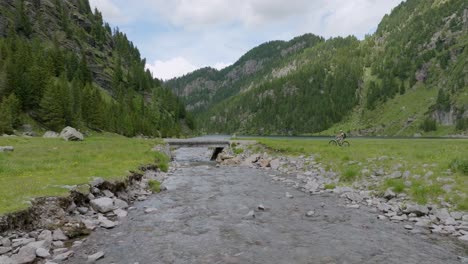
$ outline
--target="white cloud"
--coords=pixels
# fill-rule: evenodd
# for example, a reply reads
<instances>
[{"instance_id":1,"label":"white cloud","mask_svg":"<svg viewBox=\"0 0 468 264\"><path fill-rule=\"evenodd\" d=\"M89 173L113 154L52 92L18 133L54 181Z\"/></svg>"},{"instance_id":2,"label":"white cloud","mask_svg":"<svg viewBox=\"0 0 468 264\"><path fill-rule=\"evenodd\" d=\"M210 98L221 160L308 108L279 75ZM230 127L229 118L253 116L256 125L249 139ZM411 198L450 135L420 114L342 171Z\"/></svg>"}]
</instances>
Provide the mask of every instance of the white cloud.
<instances>
[{"instance_id":1,"label":"white cloud","mask_svg":"<svg viewBox=\"0 0 468 264\"><path fill-rule=\"evenodd\" d=\"M129 21L129 17L126 16L122 14L121 9L111 0L90 0L90 5L93 9L96 8L103 13L105 20L109 22L118 24L122 23L126 23Z\"/></svg>"},{"instance_id":2,"label":"white cloud","mask_svg":"<svg viewBox=\"0 0 468 264\"><path fill-rule=\"evenodd\" d=\"M153 76L159 79L166 80L176 77L178 77L191 72L199 68L186 59L182 57L177 57L164 61L160 60L156 60L153 64L150 63L145 66L152 72Z\"/></svg>"},{"instance_id":3,"label":"white cloud","mask_svg":"<svg viewBox=\"0 0 468 264\"><path fill-rule=\"evenodd\" d=\"M307 33L330 37L354 35L360 38L375 29L383 16L404 0L235 0L140 0L136 1L120 0L91 0L91 4L103 12L105 20L110 21L112 25L120 27L139 48L143 56L154 62L148 65L156 77L166 79L181 75L205 65L220 69L228 65L220 62L234 62L246 52L259 44L272 40L286 40Z\"/></svg>"},{"instance_id":4,"label":"white cloud","mask_svg":"<svg viewBox=\"0 0 468 264\"><path fill-rule=\"evenodd\" d=\"M231 63L217 62L219 63L215 63L212 67L216 69L221 70L231 65Z\"/></svg>"}]
</instances>

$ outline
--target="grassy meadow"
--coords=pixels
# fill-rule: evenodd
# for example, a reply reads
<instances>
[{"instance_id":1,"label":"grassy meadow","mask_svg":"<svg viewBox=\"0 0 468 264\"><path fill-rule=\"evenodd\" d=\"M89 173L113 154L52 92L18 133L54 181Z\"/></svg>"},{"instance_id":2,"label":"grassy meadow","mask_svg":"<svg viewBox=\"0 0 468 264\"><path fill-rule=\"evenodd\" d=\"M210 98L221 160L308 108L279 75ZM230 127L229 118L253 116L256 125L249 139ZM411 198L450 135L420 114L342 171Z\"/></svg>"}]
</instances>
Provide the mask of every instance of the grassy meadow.
<instances>
[{"instance_id":1,"label":"grassy meadow","mask_svg":"<svg viewBox=\"0 0 468 264\"><path fill-rule=\"evenodd\" d=\"M468 211L468 140L464 139L348 139L352 146L348 148L328 146L329 139L324 140L292 139L267 139L261 138L256 140L273 152L292 155L315 155L317 161L321 162L326 168L331 169L340 173L340 184L348 185L369 176L372 171L382 168L387 173L398 171L402 172L409 171L411 176L407 179L402 178L383 180L378 188L378 192L390 188L399 193L406 193L414 200L419 203L424 203L449 201L460 210ZM364 169L369 169L369 173L363 173Z\"/></svg>"},{"instance_id":2,"label":"grassy meadow","mask_svg":"<svg viewBox=\"0 0 468 264\"><path fill-rule=\"evenodd\" d=\"M133 139L115 135L106 134L88 137L83 142L67 142L61 139L26 138L20 137L0 137L0 146L14 146L14 152L8 153L0 153L0 215L6 213L26 208L31 198L45 196L61 196L69 193L67 187L88 182L94 177L101 177L107 179L121 179L128 175L130 170L137 170L140 165L153 164L157 160L166 167L167 159L162 154L150 151L152 147L161 142L157 140Z\"/></svg>"}]
</instances>

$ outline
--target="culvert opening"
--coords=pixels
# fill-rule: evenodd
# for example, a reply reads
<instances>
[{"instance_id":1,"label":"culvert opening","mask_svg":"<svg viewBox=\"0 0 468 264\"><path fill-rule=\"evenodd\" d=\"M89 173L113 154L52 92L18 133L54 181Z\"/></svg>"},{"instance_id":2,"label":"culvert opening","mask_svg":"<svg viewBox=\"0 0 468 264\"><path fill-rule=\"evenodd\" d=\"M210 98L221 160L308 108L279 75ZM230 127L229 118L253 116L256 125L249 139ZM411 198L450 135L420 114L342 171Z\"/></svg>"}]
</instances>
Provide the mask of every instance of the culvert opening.
<instances>
[{"instance_id":1,"label":"culvert opening","mask_svg":"<svg viewBox=\"0 0 468 264\"><path fill-rule=\"evenodd\" d=\"M212 156L210 160L213 161L215 161L220 153L222 153L222 152L224 148L222 147L218 147L214 149Z\"/></svg>"}]
</instances>

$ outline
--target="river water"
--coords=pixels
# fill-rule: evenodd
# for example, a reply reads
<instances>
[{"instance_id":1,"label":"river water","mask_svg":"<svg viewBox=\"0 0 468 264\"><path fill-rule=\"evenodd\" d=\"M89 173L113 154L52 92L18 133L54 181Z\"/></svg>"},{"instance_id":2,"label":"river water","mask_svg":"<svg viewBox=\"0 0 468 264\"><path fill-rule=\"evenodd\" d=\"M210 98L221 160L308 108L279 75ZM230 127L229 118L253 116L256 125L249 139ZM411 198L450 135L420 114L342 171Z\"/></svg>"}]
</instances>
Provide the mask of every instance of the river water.
<instances>
[{"instance_id":1,"label":"river water","mask_svg":"<svg viewBox=\"0 0 468 264\"><path fill-rule=\"evenodd\" d=\"M128 218L113 230L100 229L90 235L86 242L78 249L69 263L86 263L86 255L103 250L106 256L97 263L141 264L164 263L285 263L347 264L352 263L462 263L458 256L468 256L467 248L452 239L424 234L412 234L400 224L377 220L377 214L368 208L352 209L344 207L342 200L333 194L310 195L272 181L272 172L243 167L218 167L208 161L210 154L206 149L182 149L176 152L177 169L165 182L168 190L135 205L136 209L130 212ZM146 207L153 207L159 210L153 214L144 214ZM315 216L307 217L306 211L315 210ZM295 198L286 198L286 192L290 193ZM262 211L257 208L261 204L266 208ZM247 215L253 209L255 216Z\"/></svg>"}]
</instances>

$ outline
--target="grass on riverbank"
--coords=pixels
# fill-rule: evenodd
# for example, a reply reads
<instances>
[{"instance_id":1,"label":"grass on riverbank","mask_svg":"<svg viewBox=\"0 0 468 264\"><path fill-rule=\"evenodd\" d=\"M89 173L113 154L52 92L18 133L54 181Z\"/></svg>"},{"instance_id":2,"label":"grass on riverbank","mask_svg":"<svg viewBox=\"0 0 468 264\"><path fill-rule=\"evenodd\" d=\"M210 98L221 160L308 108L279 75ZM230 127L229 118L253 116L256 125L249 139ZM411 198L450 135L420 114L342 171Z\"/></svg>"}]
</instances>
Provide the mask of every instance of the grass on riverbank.
<instances>
[{"instance_id":1,"label":"grass on riverbank","mask_svg":"<svg viewBox=\"0 0 468 264\"><path fill-rule=\"evenodd\" d=\"M48 196L60 196L68 194L67 186L87 183L94 177L101 177L105 179L121 179L128 175L130 170L136 170L141 165L158 162L161 168L167 168L168 159L162 154L150 151L152 147L161 142L157 140L131 139L120 136L107 134L88 137L82 142L66 142L60 139L26 138L19 137L13 138L6 138L0 137L0 146L14 146L14 152L8 153L0 153L0 215L6 213L26 208L28 200L35 197Z\"/></svg>"},{"instance_id":2,"label":"grass on riverbank","mask_svg":"<svg viewBox=\"0 0 468 264\"><path fill-rule=\"evenodd\" d=\"M328 146L328 140L286 139L261 139L256 139L260 144L264 145L274 152L291 155L315 155L316 159L328 168L341 173L342 184L350 184L370 175L362 172L366 169L370 171L382 169L387 173L399 171L403 173L407 171L411 174L408 180L396 179L382 181L379 192L391 187L394 191L408 193L417 203L440 202L439 197L454 204L460 210L468 210L468 140L452 139L349 139L352 147L346 148Z\"/></svg>"}]
</instances>

